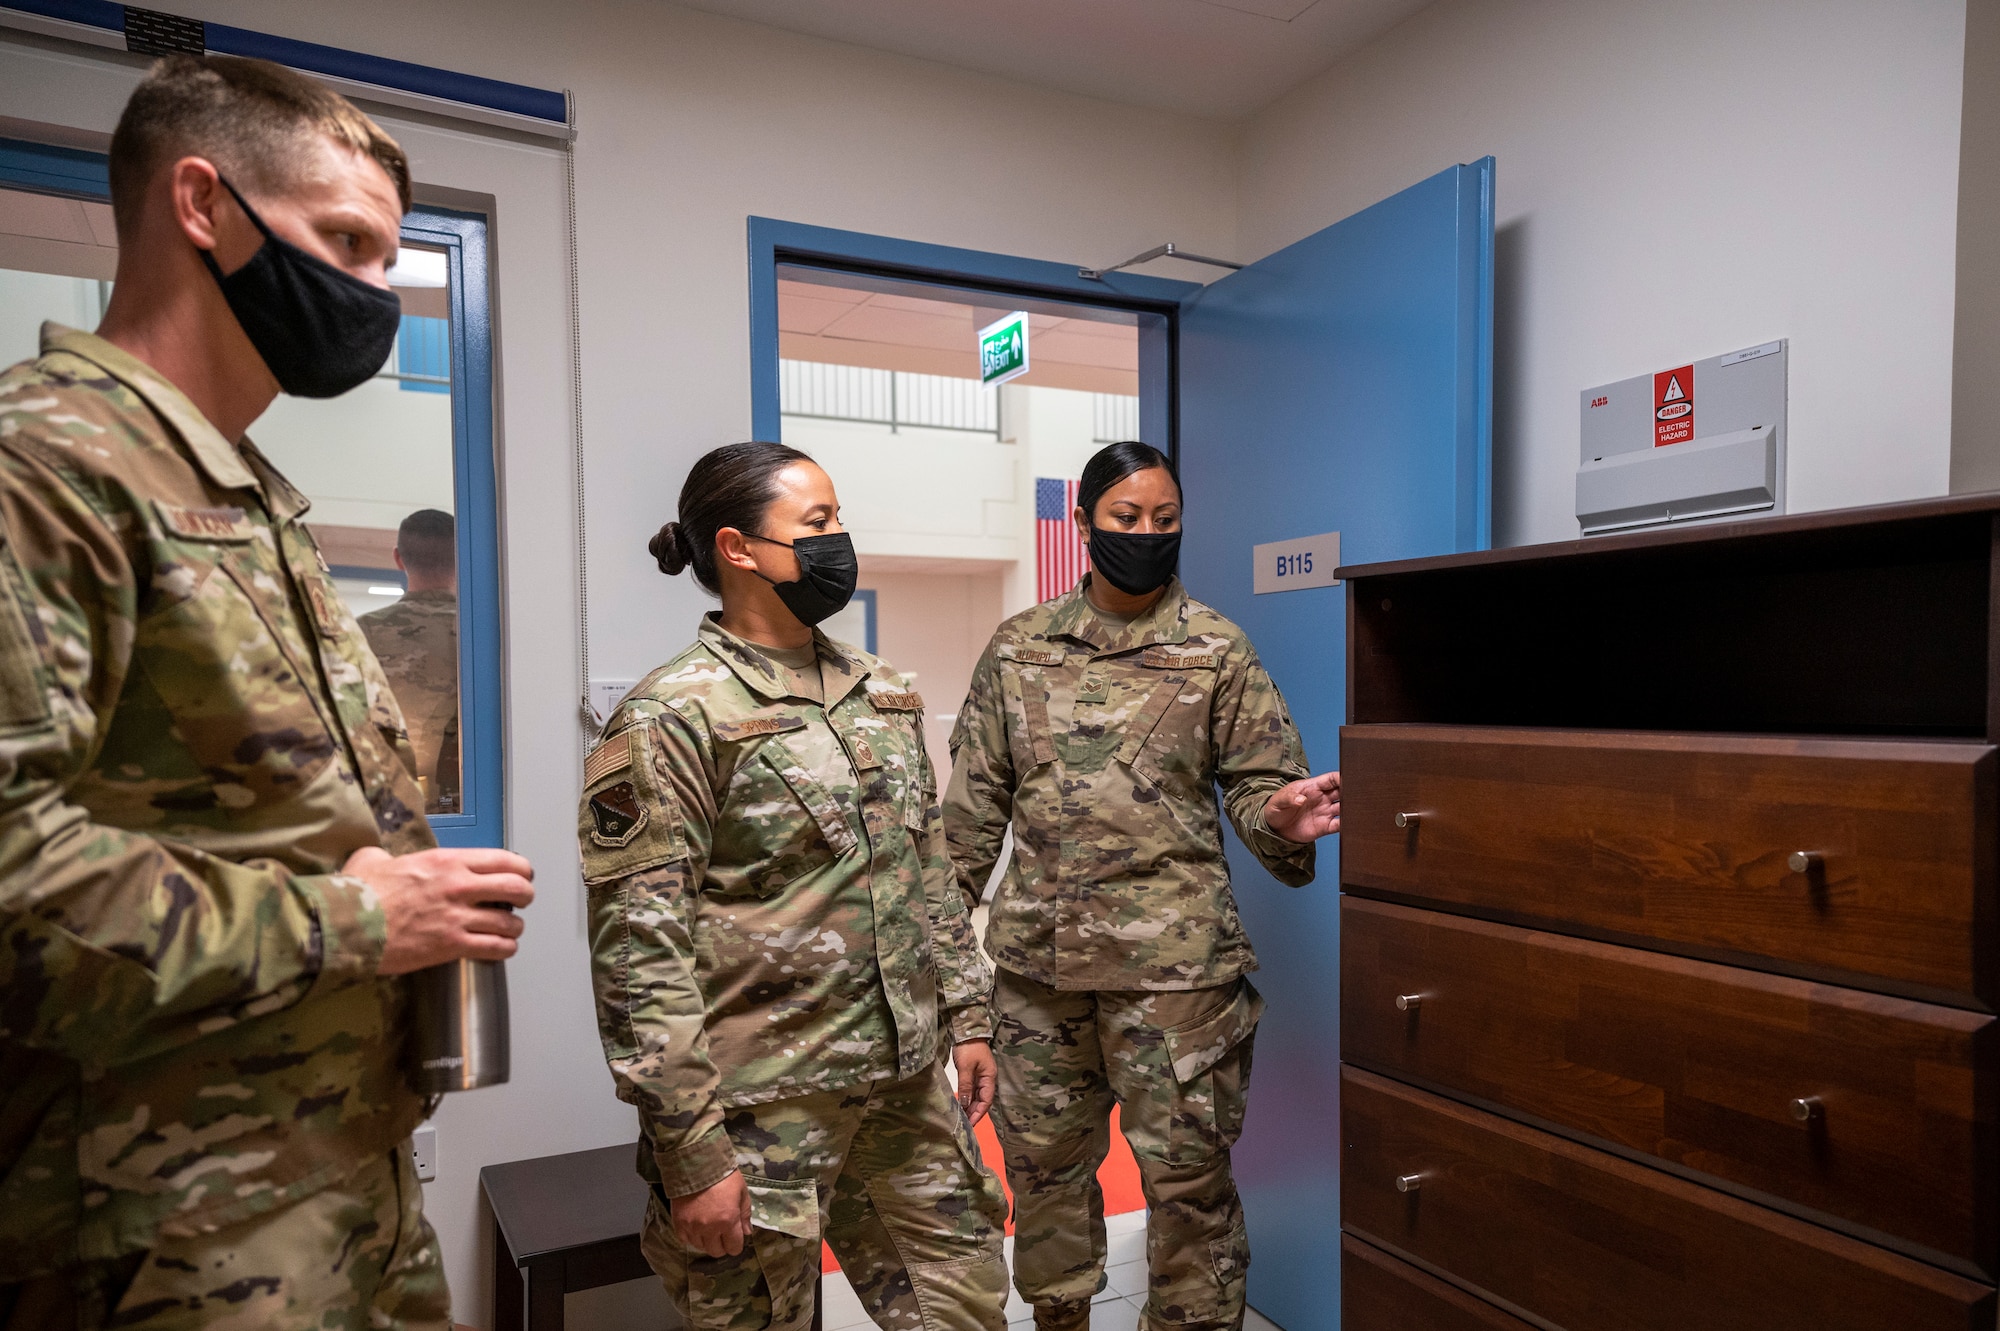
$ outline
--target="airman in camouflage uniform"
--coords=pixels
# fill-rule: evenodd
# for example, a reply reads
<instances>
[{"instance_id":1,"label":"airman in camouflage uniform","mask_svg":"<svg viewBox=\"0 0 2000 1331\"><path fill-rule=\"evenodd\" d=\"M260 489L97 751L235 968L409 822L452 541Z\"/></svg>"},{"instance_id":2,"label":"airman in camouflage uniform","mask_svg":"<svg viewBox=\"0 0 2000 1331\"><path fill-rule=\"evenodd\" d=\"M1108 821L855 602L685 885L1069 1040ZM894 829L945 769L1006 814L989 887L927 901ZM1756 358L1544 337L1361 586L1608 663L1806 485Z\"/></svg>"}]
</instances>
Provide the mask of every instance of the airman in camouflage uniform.
<instances>
[{"instance_id":1,"label":"airman in camouflage uniform","mask_svg":"<svg viewBox=\"0 0 2000 1331\"><path fill-rule=\"evenodd\" d=\"M619 1094L641 1111L640 1173L654 1186L643 1246L677 1304L697 1331L791 1331L810 1320L823 1234L872 1315L887 1331L997 1330L1004 1324L1003 1193L979 1156L940 1059L946 1042L990 1039L990 975L945 859L940 811L923 739L921 701L884 663L813 633L815 665L796 668L726 632L711 615L691 648L646 678L620 705L586 763L578 831L588 892L599 1027ZM681 1242L664 1201L703 1192L735 1171L744 1174L754 1229L740 1256L711 1257Z\"/></svg>"},{"instance_id":2,"label":"airman in camouflage uniform","mask_svg":"<svg viewBox=\"0 0 2000 1331\"><path fill-rule=\"evenodd\" d=\"M315 1285L253 1221L326 1190L325 1207L374 1207L375 1248L336 1278L430 1271L403 1314L445 1322L434 1238L409 1197L404 1144L423 1109L399 1068L401 984L375 975L387 931L374 893L340 868L356 849L377 844L396 854L432 847L396 701L301 521L308 502L247 442L232 445L164 377L99 337L45 325L41 357L0 375L0 1086L0 1321L82 1294L88 1323L125 1293L129 1325L186 1325L194 1305L219 1299L260 1327L284 1324L265 1299L310 1287L323 1308L326 1271Z\"/></svg>"},{"instance_id":3,"label":"airman in camouflage uniform","mask_svg":"<svg viewBox=\"0 0 2000 1331\"><path fill-rule=\"evenodd\" d=\"M1301 740L1276 687L1240 629L1171 581L1152 608L1126 624L1099 615L1087 598L1088 575L1074 590L1004 622L980 659L951 741L955 767L943 810L950 854L968 900L984 889L1011 825L1015 850L991 909L985 944L1001 972L996 990L998 1091L993 1112L1016 1202L1015 1282L1044 1325L1080 1324L1103 1279L1105 1236L1096 1172L1108 1149L1108 1115L1115 1099L1150 1203L1148 1326L1160 1328L1239 1326L1249 1251L1228 1154L1240 1131L1260 999L1245 976L1257 965L1234 904L1221 838L1221 813L1275 877L1297 887L1314 877L1314 847L1281 838L1264 820L1272 793L1307 775Z\"/></svg>"},{"instance_id":4,"label":"airman in camouflage uniform","mask_svg":"<svg viewBox=\"0 0 2000 1331\"><path fill-rule=\"evenodd\" d=\"M360 616L358 621L391 684L407 722L418 774L427 794L426 812L457 812L460 801L457 754L443 755L447 744L456 749L459 700L458 675L458 600L454 591L412 589L391 605Z\"/></svg>"}]
</instances>

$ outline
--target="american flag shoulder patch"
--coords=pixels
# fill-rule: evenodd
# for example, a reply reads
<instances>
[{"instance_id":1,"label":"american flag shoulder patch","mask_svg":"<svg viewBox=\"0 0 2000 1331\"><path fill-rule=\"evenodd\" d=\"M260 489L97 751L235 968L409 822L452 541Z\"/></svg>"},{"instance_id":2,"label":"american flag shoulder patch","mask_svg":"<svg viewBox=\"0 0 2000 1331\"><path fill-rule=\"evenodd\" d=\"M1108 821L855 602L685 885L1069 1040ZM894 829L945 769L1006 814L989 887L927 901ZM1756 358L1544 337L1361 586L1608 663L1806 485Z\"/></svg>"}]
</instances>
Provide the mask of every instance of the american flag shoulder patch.
<instances>
[{"instance_id":1,"label":"american flag shoulder patch","mask_svg":"<svg viewBox=\"0 0 2000 1331\"><path fill-rule=\"evenodd\" d=\"M631 765L631 734L622 730L602 741L586 758L584 768L584 785L590 786L610 775L623 770Z\"/></svg>"}]
</instances>

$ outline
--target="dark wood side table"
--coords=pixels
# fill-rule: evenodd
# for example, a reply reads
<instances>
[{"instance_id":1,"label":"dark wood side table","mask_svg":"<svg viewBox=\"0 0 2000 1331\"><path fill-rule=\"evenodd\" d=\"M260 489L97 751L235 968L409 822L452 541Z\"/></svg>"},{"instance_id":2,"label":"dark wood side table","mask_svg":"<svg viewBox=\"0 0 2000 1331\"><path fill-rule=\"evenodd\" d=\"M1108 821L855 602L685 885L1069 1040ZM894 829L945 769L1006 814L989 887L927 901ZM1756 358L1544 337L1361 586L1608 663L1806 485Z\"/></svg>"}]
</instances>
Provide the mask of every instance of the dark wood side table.
<instances>
[{"instance_id":1,"label":"dark wood side table","mask_svg":"<svg viewBox=\"0 0 2000 1331\"><path fill-rule=\"evenodd\" d=\"M653 1275L640 1250L639 1236L646 1209L647 1188L635 1171L635 1143L486 1166L479 1178L493 1215L494 1262L492 1287L495 1331L562 1331L565 1294ZM812 1331L821 1331L821 1313L816 1298Z\"/></svg>"}]
</instances>

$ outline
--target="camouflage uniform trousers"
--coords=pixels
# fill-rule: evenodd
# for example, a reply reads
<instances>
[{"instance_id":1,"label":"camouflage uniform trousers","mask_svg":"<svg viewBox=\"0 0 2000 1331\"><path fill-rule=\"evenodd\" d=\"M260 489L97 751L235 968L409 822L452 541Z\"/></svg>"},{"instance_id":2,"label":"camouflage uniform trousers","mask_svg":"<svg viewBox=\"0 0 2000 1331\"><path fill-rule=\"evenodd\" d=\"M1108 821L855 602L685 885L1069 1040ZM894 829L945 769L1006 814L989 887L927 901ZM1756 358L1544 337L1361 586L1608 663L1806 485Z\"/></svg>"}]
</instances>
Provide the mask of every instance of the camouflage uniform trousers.
<instances>
[{"instance_id":1,"label":"camouflage uniform trousers","mask_svg":"<svg viewBox=\"0 0 2000 1331\"><path fill-rule=\"evenodd\" d=\"M642 1238L643 1251L692 1331L793 1331L811 1324L823 1233L872 1319L885 1331L1003 1331L1006 1290L1004 1251L1005 1199L998 1180L984 1165L940 1060L918 1076L729 1109L725 1126L751 1195L753 1234L740 1255L712 1258L682 1245L657 1195L649 1207Z\"/></svg>"},{"instance_id":2,"label":"camouflage uniform trousers","mask_svg":"<svg viewBox=\"0 0 2000 1331\"><path fill-rule=\"evenodd\" d=\"M136 1328L152 1331L450 1331L450 1298L435 1233L425 1218L408 1142L337 1183L284 1208L203 1236L161 1239L151 1250L0 1290L0 1330Z\"/></svg>"},{"instance_id":3,"label":"camouflage uniform trousers","mask_svg":"<svg viewBox=\"0 0 2000 1331\"><path fill-rule=\"evenodd\" d=\"M1241 1326L1249 1250L1229 1153L1242 1127L1259 999L1247 980L1186 991L1058 990L1002 969L996 985L998 1086L993 1116L1015 1202L1014 1280L1023 1298L1065 1319L1103 1287L1106 1246L1103 1194L1095 1177L1109 1150L1109 1117L1115 1099L1147 1200L1148 1295L1143 1326L1159 1331Z\"/></svg>"}]
</instances>

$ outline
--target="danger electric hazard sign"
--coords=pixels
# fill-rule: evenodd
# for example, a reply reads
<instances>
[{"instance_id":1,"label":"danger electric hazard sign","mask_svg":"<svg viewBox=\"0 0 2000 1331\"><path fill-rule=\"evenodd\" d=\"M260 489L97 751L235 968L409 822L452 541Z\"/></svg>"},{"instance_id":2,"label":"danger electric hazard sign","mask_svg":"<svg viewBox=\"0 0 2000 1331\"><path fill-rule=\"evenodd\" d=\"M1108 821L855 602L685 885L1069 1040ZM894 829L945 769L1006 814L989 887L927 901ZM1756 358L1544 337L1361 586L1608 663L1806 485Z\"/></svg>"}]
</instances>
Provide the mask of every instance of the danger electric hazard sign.
<instances>
[{"instance_id":1,"label":"danger electric hazard sign","mask_svg":"<svg viewBox=\"0 0 2000 1331\"><path fill-rule=\"evenodd\" d=\"M1688 365L1656 373L1654 379L1655 447L1661 447L1685 442L1694 438L1695 430L1693 365Z\"/></svg>"}]
</instances>

